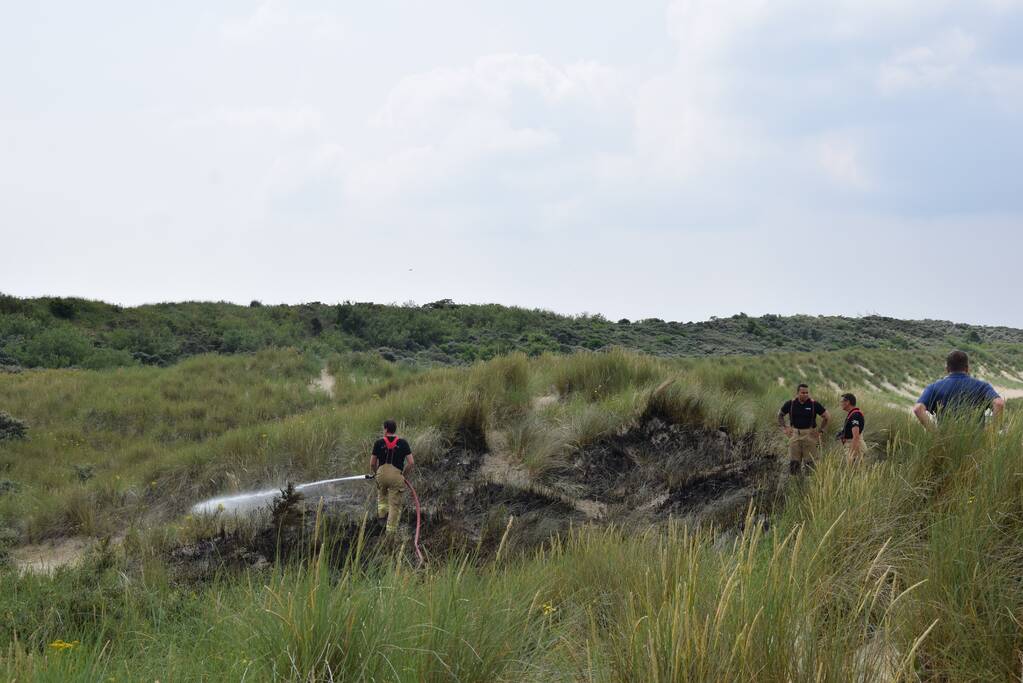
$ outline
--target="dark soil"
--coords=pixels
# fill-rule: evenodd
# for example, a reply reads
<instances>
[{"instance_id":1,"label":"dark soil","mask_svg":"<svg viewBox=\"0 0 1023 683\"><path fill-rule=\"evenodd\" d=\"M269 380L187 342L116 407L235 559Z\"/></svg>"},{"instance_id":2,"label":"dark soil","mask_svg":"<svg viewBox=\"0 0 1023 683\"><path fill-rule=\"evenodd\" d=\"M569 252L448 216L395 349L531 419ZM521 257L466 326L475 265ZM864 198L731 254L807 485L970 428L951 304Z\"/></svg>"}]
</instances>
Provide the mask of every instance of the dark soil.
<instances>
[{"instance_id":1,"label":"dark soil","mask_svg":"<svg viewBox=\"0 0 1023 683\"><path fill-rule=\"evenodd\" d=\"M752 438L735 439L720 430L700 430L648 416L641 424L580 450L569 466L547 476L531 489L488 481L479 470L486 455L478 450L456 449L426 467L418 468L412 479L422 503L422 548L427 557L446 557L451 551L470 552L482 562L491 557L504 537L504 553L529 552L574 525L612 523L645 526L677 517L727 528L740 527L751 500L762 510L770 508L781 470L774 455L758 450ZM248 537L227 533L173 551L171 560L186 578L206 578L219 569L259 567L320 551L325 537L332 562L341 563L353 557L362 533L361 559L368 562L383 552L392 553L400 543L384 545L383 524L372 518L374 491L372 485L358 485L324 498L276 500L276 511L266 528ZM409 501L402 531L405 553L414 561L410 540L415 511ZM590 519L573 500L597 501L607 511L600 519Z\"/></svg>"}]
</instances>

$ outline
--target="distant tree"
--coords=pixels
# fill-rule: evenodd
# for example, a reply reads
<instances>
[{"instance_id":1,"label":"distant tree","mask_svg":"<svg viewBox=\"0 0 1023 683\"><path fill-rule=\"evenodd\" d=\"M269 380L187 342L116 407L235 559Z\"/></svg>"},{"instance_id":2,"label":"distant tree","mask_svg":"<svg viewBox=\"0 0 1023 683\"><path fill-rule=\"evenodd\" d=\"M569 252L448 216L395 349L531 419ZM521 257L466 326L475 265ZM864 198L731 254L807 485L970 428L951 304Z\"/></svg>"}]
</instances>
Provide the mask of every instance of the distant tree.
<instances>
[{"instance_id":1,"label":"distant tree","mask_svg":"<svg viewBox=\"0 0 1023 683\"><path fill-rule=\"evenodd\" d=\"M421 307L428 309L451 309L459 307L452 299L442 299L440 300L425 304Z\"/></svg>"},{"instance_id":2,"label":"distant tree","mask_svg":"<svg viewBox=\"0 0 1023 683\"><path fill-rule=\"evenodd\" d=\"M318 336L322 333L323 329L323 325L318 317L314 317L311 321L311 329L313 336Z\"/></svg>"},{"instance_id":3,"label":"distant tree","mask_svg":"<svg viewBox=\"0 0 1023 683\"><path fill-rule=\"evenodd\" d=\"M57 298L50 301L48 308L53 316L65 320L70 320L74 318L77 312L74 302L66 299Z\"/></svg>"},{"instance_id":4,"label":"distant tree","mask_svg":"<svg viewBox=\"0 0 1023 683\"><path fill-rule=\"evenodd\" d=\"M337 306L336 319L336 324L339 329L344 332L355 335L359 335L364 329L366 325L366 316L362 311L359 304L346 303Z\"/></svg>"},{"instance_id":5,"label":"distant tree","mask_svg":"<svg viewBox=\"0 0 1023 683\"><path fill-rule=\"evenodd\" d=\"M623 318L616 321L621 325L627 325L631 324L631 321L627 318Z\"/></svg>"},{"instance_id":6,"label":"distant tree","mask_svg":"<svg viewBox=\"0 0 1023 683\"><path fill-rule=\"evenodd\" d=\"M249 307L254 308L262 307L264 305L258 300L252 300L249 305Z\"/></svg>"}]
</instances>

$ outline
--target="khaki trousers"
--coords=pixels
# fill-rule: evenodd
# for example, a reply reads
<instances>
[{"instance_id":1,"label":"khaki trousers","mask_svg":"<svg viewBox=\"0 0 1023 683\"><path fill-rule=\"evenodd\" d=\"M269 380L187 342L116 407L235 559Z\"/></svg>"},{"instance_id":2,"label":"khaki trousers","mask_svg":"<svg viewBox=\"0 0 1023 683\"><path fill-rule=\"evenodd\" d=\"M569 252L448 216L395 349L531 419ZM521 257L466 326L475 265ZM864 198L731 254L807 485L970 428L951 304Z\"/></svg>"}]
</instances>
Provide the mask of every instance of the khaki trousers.
<instances>
[{"instance_id":1,"label":"khaki trousers","mask_svg":"<svg viewBox=\"0 0 1023 683\"><path fill-rule=\"evenodd\" d=\"M866 444L861 442L861 449L860 453L854 452L854 442L850 439L844 443L847 456L847 459L849 463L858 462L864 458L866 450Z\"/></svg>"},{"instance_id":2,"label":"khaki trousers","mask_svg":"<svg viewBox=\"0 0 1023 683\"><path fill-rule=\"evenodd\" d=\"M384 464L377 469L375 480L377 491L377 516L380 520L386 517L387 521L386 529L387 533L393 533L398 529L401 511L402 497L404 489L404 478L402 472L392 465Z\"/></svg>"},{"instance_id":3,"label":"khaki trousers","mask_svg":"<svg viewBox=\"0 0 1023 683\"><path fill-rule=\"evenodd\" d=\"M794 429L789 441L789 457L790 461L800 462L807 461L812 462L817 456L820 444L820 439L818 431L814 428L808 429Z\"/></svg>"}]
</instances>

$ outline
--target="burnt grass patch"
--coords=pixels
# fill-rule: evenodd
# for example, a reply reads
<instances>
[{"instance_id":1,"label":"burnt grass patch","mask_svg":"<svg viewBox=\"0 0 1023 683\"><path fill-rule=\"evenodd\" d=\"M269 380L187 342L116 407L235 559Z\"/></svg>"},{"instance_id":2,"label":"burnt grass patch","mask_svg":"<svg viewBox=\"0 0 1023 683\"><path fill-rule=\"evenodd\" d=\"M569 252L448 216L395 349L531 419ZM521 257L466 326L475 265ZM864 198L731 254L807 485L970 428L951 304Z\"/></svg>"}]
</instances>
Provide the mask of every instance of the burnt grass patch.
<instances>
[{"instance_id":1,"label":"burnt grass patch","mask_svg":"<svg viewBox=\"0 0 1023 683\"><path fill-rule=\"evenodd\" d=\"M490 559L500 546L504 555L529 552L575 525L612 523L639 526L662 523L674 516L727 529L740 526L751 500L762 510L770 510L781 472L774 454L759 449L753 436L734 437L721 430L700 429L648 415L631 427L579 450L569 463L528 487L486 480L480 468L486 453L479 449L455 448L416 471L412 478L422 504L422 547L428 557L441 558L468 553L481 563ZM266 525L254 532L229 531L171 551L171 561L183 579L209 579L219 571L263 567L328 552L330 563L339 567L357 556L362 563L381 561L403 547L409 562L415 562L410 538L416 515L410 501L405 506L401 544L385 538L383 524L373 517L374 486L345 488L342 494L309 500L286 492L272 504ZM573 501L597 502L606 512L598 519L586 516Z\"/></svg>"}]
</instances>

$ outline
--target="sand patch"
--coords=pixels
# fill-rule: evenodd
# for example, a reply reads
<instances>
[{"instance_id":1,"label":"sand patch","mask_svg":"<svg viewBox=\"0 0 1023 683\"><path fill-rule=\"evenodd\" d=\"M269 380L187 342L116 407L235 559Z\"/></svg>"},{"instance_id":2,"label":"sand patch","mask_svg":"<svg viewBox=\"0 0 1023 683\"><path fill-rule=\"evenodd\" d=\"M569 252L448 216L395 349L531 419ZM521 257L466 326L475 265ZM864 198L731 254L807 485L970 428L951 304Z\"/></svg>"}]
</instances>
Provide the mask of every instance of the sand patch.
<instances>
[{"instance_id":1,"label":"sand patch","mask_svg":"<svg viewBox=\"0 0 1023 683\"><path fill-rule=\"evenodd\" d=\"M885 381L881 381L881 388L904 398L915 401L920 396L903 386L897 386Z\"/></svg>"},{"instance_id":2,"label":"sand patch","mask_svg":"<svg viewBox=\"0 0 1023 683\"><path fill-rule=\"evenodd\" d=\"M1015 382L1023 383L1023 376L1017 374L1013 374L1003 369L1001 372L1001 374L1004 378L1009 380Z\"/></svg>"},{"instance_id":3,"label":"sand patch","mask_svg":"<svg viewBox=\"0 0 1023 683\"><path fill-rule=\"evenodd\" d=\"M96 539L80 537L73 537L40 544L23 546L12 550L11 554L16 568L21 572L51 574L61 567L72 566L78 563L97 543Z\"/></svg>"},{"instance_id":4,"label":"sand patch","mask_svg":"<svg viewBox=\"0 0 1023 683\"><path fill-rule=\"evenodd\" d=\"M334 396L334 389L336 381L335 377L329 373L326 367L321 369L320 376L312 380L309 385L310 391L321 391L328 394L332 399Z\"/></svg>"},{"instance_id":5,"label":"sand patch","mask_svg":"<svg viewBox=\"0 0 1023 683\"><path fill-rule=\"evenodd\" d=\"M870 377L874 377L874 373L868 368L862 365L858 364L854 366L860 371Z\"/></svg>"},{"instance_id":6,"label":"sand patch","mask_svg":"<svg viewBox=\"0 0 1023 683\"><path fill-rule=\"evenodd\" d=\"M539 411L558 403L559 399L558 394L549 394L542 396L536 397L531 401L531 406L534 411Z\"/></svg>"},{"instance_id":7,"label":"sand patch","mask_svg":"<svg viewBox=\"0 0 1023 683\"><path fill-rule=\"evenodd\" d=\"M994 387L1001 397L1007 399L1018 399L1023 398L1023 389L1017 388L1001 387L1003 386L994 385Z\"/></svg>"}]
</instances>

